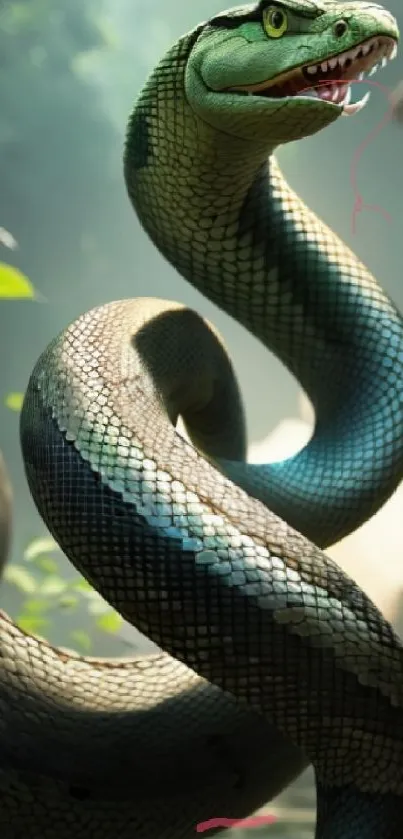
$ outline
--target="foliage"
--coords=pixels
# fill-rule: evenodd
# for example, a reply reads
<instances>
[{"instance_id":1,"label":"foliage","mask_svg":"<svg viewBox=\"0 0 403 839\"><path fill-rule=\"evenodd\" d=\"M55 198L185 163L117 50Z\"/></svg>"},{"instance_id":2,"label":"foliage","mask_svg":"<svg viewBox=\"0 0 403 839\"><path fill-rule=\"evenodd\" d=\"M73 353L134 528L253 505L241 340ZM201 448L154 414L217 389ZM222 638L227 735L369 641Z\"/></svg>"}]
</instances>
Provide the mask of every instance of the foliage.
<instances>
[{"instance_id":1,"label":"foliage","mask_svg":"<svg viewBox=\"0 0 403 839\"><path fill-rule=\"evenodd\" d=\"M121 154L120 142L106 115L100 93L93 84L89 84L78 66L96 61L117 49L104 23L105 0L32 0L0 0L0 53L2 57L0 72L1 121L0 128L0 216L23 244L22 266L32 278L41 277L41 286L47 291L51 288L53 301L64 294L74 277L78 285L105 261L105 273L111 270L109 257L110 245L107 233L114 213L114 195L118 195L124 206L121 169L113 160L115 152ZM85 245L89 240L92 244L91 253Z\"/></svg>"},{"instance_id":2,"label":"foliage","mask_svg":"<svg viewBox=\"0 0 403 839\"><path fill-rule=\"evenodd\" d=\"M5 567L4 576L5 581L18 589L23 598L16 622L20 628L29 633L40 634L48 634L53 621L61 609L73 613L83 604L93 618L95 627L104 632L115 634L122 624L122 619L81 576L77 575L71 580L65 579L61 574L57 557L59 550L53 539L46 537L34 540L26 547L21 564L13 563ZM69 632L69 639L73 647L79 648L81 652L89 653L92 645L91 636L82 630L76 629Z\"/></svg>"},{"instance_id":3,"label":"foliage","mask_svg":"<svg viewBox=\"0 0 403 839\"><path fill-rule=\"evenodd\" d=\"M0 299L18 299L29 298L31 299L35 297L35 291L31 282L19 269L15 267L0 261ZM14 251L17 247L17 243L12 234L3 227L0 227L0 245Z\"/></svg>"},{"instance_id":4,"label":"foliage","mask_svg":"<svg viewBox=\"0 0 403 839\"><path fill-rule=\"evenodd\" d=\"M16 588L23 597L19 613L16 618L16 622L20 628L29 633L46 634L52 630L52 623L60 609L73 613L78 611L80 606L84 606L93 619L95 628L106 633L116 634L122 623L122 619L118 613L110 607L85 579L77 574L71 581L64 578L60 570L57 558L58 547L55 541L49 537L35 538L25 549L22 562L9 564L3 572L5 581ZM91 635L83 630L76 629L69 631L69 639L73 647L87 654L92 648ZM15 392L7 395L5 399L6 406L15 411L20 411L24 394Z\"/></svg>"},{"instance_id":5,"label":"foliage","mask_svg":"<svg viewBox=\"0 0 403 839\"><path fill-rule=\"evenodd\" d=\"M18 411L21 409L23 401L23 394L19 392L10 392L5 398L5 404L7 408L14 411Z\"/></svg>"},{"instance_id":6,"label":"foliage","mask_svg":"<svg viewBox=\"0 0 403 839\"><path fill-rule=\"evenodd\" d=\"M10 249L10 257L0 264L0 304L17 299L31 302L42 298L36 287L39 277L41 287L51 291L52 303L77 289L91 276L99 277L101 263L106 274L111 272L108 231L115 214L112 184L116 182L115 194L122 195L121 170L112 163L111 151L120 146L106 116L97 91L83 80L80 64L115 48L103 22L104 0L4 0L0 0L0 87L1 109L0 140L0 218L5 227L0 227L0 246ZM35 540L26 550L21 561L6 566L4 577L19 595L17 623L28 632L50 635L61 610L71 614L76 627L84 608L91 616L94 627L108 633L115 632L122 621L82 578L67 580L61 570L63 560L53 544ZM72 629L67 642L87 653L93 641L80 627ZM19 371L29 340L28 331L13 347L14 366ZM10 410L19 411L22 399L17 387L13 393L3 394L3 405ZM3 335L9 343L12 319L5 322ZM14 257L18 242L24 243L19 254ZM71 292L72 277L78 285ZM91 250L83 245L91 241Z\"/></svg>"},{"instance_id":7,"label":"foliage","mask_svg":"<svg viewBox=\"0 0 403 839\"><path fill-rule=\"evenodd\" d=\"M60 571L57 555L59 550L55 541L49 537L33 539L24 551L22 564L13 563L6 566L3 575L6 582L16 588L23 598L16 622L21 629L29 633L39 634L48 632L57 613L61 609L71 612L77 611L84 602L88 612L93 617L95 627L106 633L116 633L122 623L122 619L81 576L77 575L71 580L65 579ZM33 287L29 280L16 269L0 262L0 298L25 298L34 296ZM86 654L91 650L92 643L91 636L83 630L76 629L69 632L69 638L73 646ZM14 411L19 411L23 401L23 393L11 392L5 398L5 406ZM0 229L3 233L0 244L13 249L16 243L11 234L3 228Z\"/></svg>"},{"instance_id":8,"label":"foliage","mask_svg":"<svg viewBox=\"0 0 403 839\"><path fill-rule=\"evenodd\" d=\"M0 244L11 249L11 250L15 250L18 246L16 241L12 235L12 234L3 227L0 227Z\"/></svg>"},{"instance_id":9,"label":"foliage","mask_svg":"<svg viewBox=\"0 0 403 839\"><path fill-rule=\"evenodd\" d=\"M35 294L33 286L24 274L16 268L0 261L0 298L12 298L16 299L27 298L34 298Z\"/></svg>"}]
</instances>

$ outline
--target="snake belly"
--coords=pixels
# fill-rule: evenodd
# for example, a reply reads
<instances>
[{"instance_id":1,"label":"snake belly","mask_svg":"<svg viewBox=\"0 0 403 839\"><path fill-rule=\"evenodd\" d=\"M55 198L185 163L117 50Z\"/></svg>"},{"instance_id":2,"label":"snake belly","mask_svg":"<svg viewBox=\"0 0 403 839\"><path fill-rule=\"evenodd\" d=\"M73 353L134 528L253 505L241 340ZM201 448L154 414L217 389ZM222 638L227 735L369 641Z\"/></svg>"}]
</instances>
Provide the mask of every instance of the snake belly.
<instances>
[{"instance_id":1,"label":"snake belly","mask_svg":"<svg viewBox=\"0 0 403 839\"><path fill-rule=\"evenodd\" d=\"M258 728L265 718L315 765L318 798L317 839L399 839L403 825L403 655L400 641L371 601L321 550L371 517L397 487L403 475L403 335L401 315L364 265L307 207L285 181L272 153L277 145L311 135L353 109L345 99L324 99L315 86L302 93L303 65L332 71L329 57L350 54L343 66L346 81L393 49L399 35L392 15L374 4L291 1L280 4L259 3L223 13L180 39L160 62L141 93L129 123L125 155L127 190L141 223L163 255L202 293L234 317L275 353L305 389L315 407L315 434L302 452L281 464L254 466L245 463L245 424L238 385L223 344L212 326L178 303L145 299L117 301L84 314L51 343L32 372L21 416L21 442L29 485L41 515L71 561L116 609L174 658L164 658L162 681L153 674L136 717L140 730L151 717L153 700L169 728L169 680L176 702L175 675L195 671L220 703L228 695L241 715L251 713ZM111 725L115 696L135 697L138 666L102 669L106 693L102 709ZM36 671L32 652L28 669L34 709L52 700L51 670L62 653L52 651L52 668ZM98 785L69 785L86 793L89 810L76 835L90 836L106 801ZM189 836L189 806L185 815L163 832L155 827L155 810L137 826L137 836ZM82 695L79 723L95 726L84 694L98 667L81 661ZM68 656L58 678L67 685L78 664ZM56 762L44 774L65 783L67 770ZM80 682L75 675L74 702L66 707L72 731ZM192 442L184 441L174 427L181 414ZM192 784L179 795L181 803L197 798ZM36 642L26 637L19 648L32 650ZM47 705L45 732L51 730L52 713ZM46 753L57 749L59 730ZM57 719L62 697L57 691Z\"/></svg>"}]
</instances>

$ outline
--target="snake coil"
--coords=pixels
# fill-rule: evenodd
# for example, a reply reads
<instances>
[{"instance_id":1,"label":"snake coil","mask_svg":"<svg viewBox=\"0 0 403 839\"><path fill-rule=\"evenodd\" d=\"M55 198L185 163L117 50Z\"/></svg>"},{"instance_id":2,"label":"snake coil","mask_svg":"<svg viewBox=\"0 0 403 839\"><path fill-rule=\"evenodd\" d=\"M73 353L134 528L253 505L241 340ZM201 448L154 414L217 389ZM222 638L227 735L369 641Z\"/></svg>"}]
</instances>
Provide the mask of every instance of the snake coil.
<instances>
[{"instance_id":1,"label":"snake coil","mask_svg":"<svg viewBox=\"0 0 403 839\"><path fill-rule=\"evenodd\" d=\"M317 415L313 437L300 453L282 463L256 466L245 463L246 435L242 401L230 358L214 328L191 310L176 303L145 298L109 303L81 316L50 344L33 369L21 414L21 442L28 482L41 516L71 561L117 610L166 651L148 660L103 662L74 656L21 633L5 614L0 617L0 825L5 838L55 836L190 839L197 823L224 809L239 818L265 802L311 761L315 767L318 803L316 839L401 839L403 826L403 659L401 642L375 606L322 550L369 518L398 486L403 474L403 318L368 270L287 184L272 153L279 144L304 137L361 108L349 101L349 81L395 52L398 35L395 19L377 4L328 0L286 0L228 10L181 38L158 64L142 91L129 122L124 164L127 189L140 221L158 249L192 285L236 319L277 355L309 395ZM191 441L183 440L174 427L182 415Z\"/></svg>"}]
</instances>

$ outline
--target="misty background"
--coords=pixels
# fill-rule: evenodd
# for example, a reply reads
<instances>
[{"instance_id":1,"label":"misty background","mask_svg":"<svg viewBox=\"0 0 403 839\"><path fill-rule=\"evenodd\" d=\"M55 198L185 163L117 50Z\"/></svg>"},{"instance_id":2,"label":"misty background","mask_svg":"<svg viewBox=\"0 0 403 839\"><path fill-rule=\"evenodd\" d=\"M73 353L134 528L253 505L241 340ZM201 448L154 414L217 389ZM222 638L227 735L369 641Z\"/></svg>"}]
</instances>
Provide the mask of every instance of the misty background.
<instances>
[{"instance_id":1,"label":"misty background","mask_svg":"<svg viewBox=\"0 0 403 839\"><path fill-rule=\"evenodd\" d=\"M261 460L299 447L309 426L309 408L300 405L298 385L279 363L248 333L194 290L164 261L141 228L126 196L122 168L122 150L128 114L149 72L172 42L195 24L231 4L217 0L85 0L0 0L0 225L12 233L19 245L14 252L0 246L0 260L11 263L28 275L41 297L38 301L3 301L0 305L0 447L4 453L13 483L15 512L12 558L17 563L27 543L45 532L27 488L18 439L18 414L7 407L4 399L9 392L24 391L34 363L49 341L72 320L88 309L114 299L133 296L157 296L184 302L215 323L225 340L238 375L245 402L252 456ZM372 89L370 104L355 118L341 120L316 136L280 149L278 155L287 179L308 204L328 223L368 266L401 309L403 305L402 126L385 119L389 108L386 93L367 84L355 87L355 98ZM399 526L403 509L400 490L370 528L334 550L334 556L362 574L359 580L393 620L400 587L400 563L403 541ZM379 205L390 215L366 210L357 217L355 235L350 222L355 198L351 175L353 159L358 188L366 205ZM397 58L373 79L392 90L403 77L403 52ZM95 653L128 652L122 640L110 637L96 638ZM19 598L9 585L0 589L0 605L15 616ZM63 618L52 634L52 642L63 642ZM398 0L389 0L387 6L400 20ZM392 540L389 583L387 547ZM143 651L149 647L137 638L136 647ZM310 815L305 835L312 836ZM65 574L73 573L65 560ZM298 792L293 807L298 811Z\"/></svg>"}]
</instances>

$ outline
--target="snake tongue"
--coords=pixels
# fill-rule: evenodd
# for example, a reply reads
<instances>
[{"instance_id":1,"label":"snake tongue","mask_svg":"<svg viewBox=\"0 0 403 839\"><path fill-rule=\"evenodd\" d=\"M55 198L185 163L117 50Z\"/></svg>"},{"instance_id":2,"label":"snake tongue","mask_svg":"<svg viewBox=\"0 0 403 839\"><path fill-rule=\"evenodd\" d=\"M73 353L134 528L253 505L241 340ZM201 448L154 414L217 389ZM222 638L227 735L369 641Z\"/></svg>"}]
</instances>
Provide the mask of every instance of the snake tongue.
<instances>
[{"instance_id":1,"label":"snake tongue","mask_svg":"<svg viewBox=\"0 0 403 839\"><path fill-rule=\"evenodd\" d=\"M318 98L325 101L343 106L343 116L349 116L354 115L363 109L371 96L369 90L357 103L351 103L351 85L347 82L339 81L334 83L323 84L301 91L300 95L308 97Z\"/></svg>"}]
</instances>

